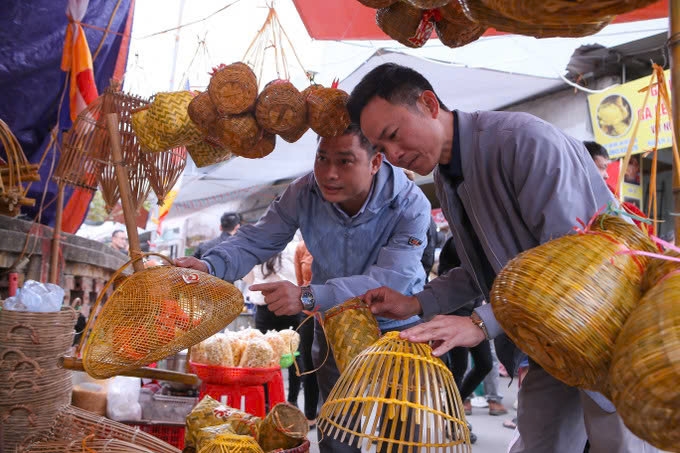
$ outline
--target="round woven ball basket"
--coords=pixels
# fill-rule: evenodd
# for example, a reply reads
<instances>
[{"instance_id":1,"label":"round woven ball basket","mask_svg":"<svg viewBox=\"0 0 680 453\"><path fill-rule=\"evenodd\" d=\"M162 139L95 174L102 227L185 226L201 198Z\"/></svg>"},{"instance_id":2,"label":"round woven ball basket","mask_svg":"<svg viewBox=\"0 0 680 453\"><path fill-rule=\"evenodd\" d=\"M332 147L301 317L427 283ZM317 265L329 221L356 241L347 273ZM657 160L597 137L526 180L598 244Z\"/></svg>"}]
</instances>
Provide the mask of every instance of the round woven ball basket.
<instances>
[{"instance_id":1,"label":"round woven ball basket","mask_svg":"<svg viewBox=\"0 0 680 453\"><path fill-rule=\"evenodd\" d=\"M524 252L509 262L496 278L491 293L491 301L494 313L504 330L520 349L525 352L553 376L569 385L606 393L607 376L615 341L624 323L641 298L640 281L647 258L623 253L627 250L626 240L612 230L591 232L561 237ZM629 224L629 238L640 230ZM651 241L645 251L654 251Z\"/></svg>"},{"instance_id":2,"label":"round woven ball basket","mask_svg":"<svg viewBox=\"0 0 680 453\"><path fill-rule=\"evenodd\" d=\"M435 30L440 41L446 46L454 48L462 46L475 41L481 37L487 28L469 20L461 11L456 21L452 21L446 18L436 22L435 26Z\"/></svg>"},{"instance_id":3,"label":"round woven ball basket","mask_svg":"<svg viewBox=\"0 0 680 453\"><path fill-rule=\"evenodd\" d=\"M244 158L253 159L257 159L262 158L270 154L275 149L276 141L276 135L270 133L265 131L262 136L252 148L248 150L236 152L234 154Z\"/></svg>"},{"instance_id":4,"label":"round woven ball basket","mask_svg":"<svg viewBox=\"0 0 680 453\"><path fill-rule=\"evenodd\" d=\"M215 132L220 143L234 154L240 155L249 153L258 142L263 134L262 128L258 124L253 114L247 113L239 115L227 116L218 119Z\"/></svg>"},{"instance_id":5,"label":"round woven ball basket","mask_svg":"<svg viewBox=\"0 0 680 453\"><path fill-rule=\"evenodd\" d=\"M252 109L256 101L258 89L256 76L249 66L241 62L238 62L224 67L216 72L211 78L208 88L209 95L212 102L220 113L232 115L243 113Z\"/></svg>"},{"instance_id":6,"label":"round woven ball basket","mask_svg":"<svg viewBox=\"0 0 680 453\"><path fill-rule=\"evenodd\" d=\"M224 147L216 140L210 140L207 138L200 142L186 147L187 151L198 168L204 167L228 160L232 157L232 153L228 149Z\"/></svg>"},{"instance_id":7,"label":"round woven ball basket","mask_svg":"<svg viewBox=\"0 0 680 453\"><path fill-rule=\"evenodd\" d=\"M190 118L203 133L206 134L210 132L214 127L218 117L218 113L216 108L212 102L207 91L199 94L191 101L188 107L188 113Z\"/></svg>"},{"instance_id":8,"label":"round woven ball basket","mask_svg":"<svg viewBox=\"0 0 680 453\"><path fill-rule=\"evenodd\" d=\"M379 28L391 38L408 47L415 48L422 47L430 36L424 36L420 39L415 39L423 17L423 10L401 1L399 1L385 8L378 9L376 13L376 22Z\"/></svg>"},{"instance_id":9,"label":"round woven ball basket","mask_svg":"<svg viewBox=\"0 0 680 453\"><path fill-rule=\"evenodd\" d=\"M470 19L488 28L495 28L496 30L508 33L532 36L537 38L558 37L581 37L593 34L601 30L613 20L613 16L604 19L576 24L570 24L566 23L558 24L535 24L510 18L495 10L488 7L480 0L460 0L464 10Z\"/></svg>"},{"instance_id":10,"label":"round woven ball basket","mask_svg":"<svg viewBox=\"0 0 680 453\"><path fill-rule=\"evenodd\" d=\"M452 2L452 0L402 0L420 9L429 9L438 8L448 4ZM457 0L453 0L453 2L457 2Z\"/></svg>"},{"instance_id":11,"label":"round woven ball basket","mask_svg":"<svg viewBox=\"0 0 680 453\"><path fill-rule=\"evenodd\" d=\"M357 0L363 5L371 8L376 9L387 7L395 3L400 0Z\"/></svg>"},{"instance_id":12,"label":"round woven ball basket","mask_svg":"<svg viewBox=\"0 0 680 453\"><path fill-rule=\"evenodd\" d=\"M585 23L589 23L606 21L617 15L626 13L646 6L659 0L518 0L481 0L487 7L495 10L509 18L527 23L538 24L561 25L565 24L578 25Z\"/></svg>"},{"instance_id":13,"label":"round woven ball basket","mask_svg":"<svg viewBox=\"0 0 680 453\"><path fill-rule=\"evenodd\" d=\"M255 110L255 116L258 123L263 129L273 134L285 134L300 130L305 127L307 112L307 108L304 97L289 81L277 80L267 85L260 94L257 99Z\"/></svg>"},{"instance_id":14,"label":"round woven ball basket","mask_svg":"<svg viewBox=\"0 0 680 453\"><path fill-rule=\"evenodd\" d=\"M323 87L309 91L307 98L308 115L307 120L310 128L320 136L326 138L341 135L346 130L350 123L349 113L346 106L348 94L340 89Z\"/></svg>"},{"instance_id":15,"label":"round woven ball basket","mask_svg":"<svg viewBox=\"0 0 680 453\"><path fill-rule=\"evenodd\" d=\"M676 270L664 278L645 294L639 305L631 314L617 339L609 377L610 392L618 413L626 425L634 434L660 449L666 451L677 451L680 444L680 393L677 386L680 381L680 305L678 301L680 294L680 273Z\"/></svg>"}]
</instances>

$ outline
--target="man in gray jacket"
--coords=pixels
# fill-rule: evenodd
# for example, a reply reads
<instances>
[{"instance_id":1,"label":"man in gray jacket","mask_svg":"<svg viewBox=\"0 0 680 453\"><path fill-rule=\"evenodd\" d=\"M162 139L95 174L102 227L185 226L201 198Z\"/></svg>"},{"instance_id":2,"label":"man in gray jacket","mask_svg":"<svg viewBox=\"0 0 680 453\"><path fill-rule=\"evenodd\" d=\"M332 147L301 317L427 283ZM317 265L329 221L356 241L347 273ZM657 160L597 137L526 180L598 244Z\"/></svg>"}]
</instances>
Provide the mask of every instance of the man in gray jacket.
<instances>
[{"instance_id":1,"label":"man in gray jacket","mask_svg":"<svg viewBox=\"0 0 680 453\"><path fill-rule=\"evenodd\" d=\"M352 92L348 106L353 121L359 122L367 138L392 163L424 175L433 171L437 196L451 228L456 249L460 255L461 265L429 283L422 292L409 297L386 287L368 291L364 297L376 314L397 319L419 313L430 321L405 331L402 336L413 341L434 341L434 355L440 355L456 346L475 346L486 338L504 339L503 347L497 342L497 349L510 373L513 369L512 354L503 353L508 343L488 303L476 308L470 317L445 315L480 298L489 299L489 291L496 275L510 259L522 252L557 237L570 233L578 218L587 219L613 199L582 143L536 117L522 113L448 111L427 80L414 70L393 64L384 64L370 71ZM592 453L642 452L655 450L633 435L623 424L609 401L599 394L588 393L561 383L532 362L520 391L518 417L522 443L511 448L512 453L570 453L583 451L588 430Z\"/></svg>"}]
</instances>

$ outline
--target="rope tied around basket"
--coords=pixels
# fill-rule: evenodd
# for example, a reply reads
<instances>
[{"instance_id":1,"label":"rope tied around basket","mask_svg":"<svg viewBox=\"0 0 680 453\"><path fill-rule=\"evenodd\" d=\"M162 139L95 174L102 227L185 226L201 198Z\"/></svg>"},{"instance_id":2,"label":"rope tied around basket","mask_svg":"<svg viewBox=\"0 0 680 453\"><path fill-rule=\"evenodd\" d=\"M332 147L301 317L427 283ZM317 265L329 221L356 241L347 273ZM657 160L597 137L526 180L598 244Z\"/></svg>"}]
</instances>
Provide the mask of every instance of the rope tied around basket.
<instances>
[{"instance_id":1,"label":"rope tied around basket","mask_svg":"<svg viewBox=\"0 0 680 453\"><path fill-rule=\"evenodd\" d=\"M289 429L295 424L291 424L286 426L285 427L278 412L273 412L272 417L274 418L275 424L274 428L278 431L290 437L301 438L306 437L307 433L299 431L293 431Z\"/></svg>"},{"instance_id":2,"label":"rope tied around basket","mask_svg":"<svg viewBox=\"0 0 680 453\"><path fill-rule=\"evenodd\" d=\"M408 41L418 47L424 45L425 43L433 33L435 22L439 22L442 18L441 11L437 8L433 9L425 10L422 15L421 20L415 33L412 37L408 38Z\"/></svg>"},{"instance_id":3,"label":"rope tied around basket","mask_svg":"<svg viewBox=\"0 0 680 453\"><path fill-rule=\"evenodd\" d=\"M301 311L308 316L297 326L296 332L298 332L302 325L306 323L309 319L315 318L319 323L322 329L327 346L326 353L322 362L318 367L312 370L303 372L301 373L298 365L297 360L293 360L297 376L302 376L313 373L317 371L324 366L328 358L329 354L328 339L325 328L324 323L323 315L317 305L312 311L305 310ZM292 340L289 344L289 350L292 343Z\"/></svg>"}]
</instances>

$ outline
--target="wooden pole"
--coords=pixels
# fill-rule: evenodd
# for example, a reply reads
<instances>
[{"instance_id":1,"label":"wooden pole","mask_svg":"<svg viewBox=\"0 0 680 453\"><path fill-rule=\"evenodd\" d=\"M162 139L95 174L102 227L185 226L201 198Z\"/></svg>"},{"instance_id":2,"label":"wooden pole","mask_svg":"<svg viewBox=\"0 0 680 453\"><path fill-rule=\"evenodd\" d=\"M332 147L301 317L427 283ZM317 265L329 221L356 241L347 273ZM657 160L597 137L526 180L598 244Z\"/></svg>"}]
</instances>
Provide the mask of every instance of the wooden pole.
<instances>
[{"instance_id":1,"label":"wooden pole","mask_svg":"<svg viewBox=\"0 0 680 453\"><path fill-rule=\"evenodd\" d=\"M669 39L668 43L670 59L670 65L672 109L672 119L674 127L674 135L673 139L675 143L680 145L680 3L676 0L669 1ZM680 212L680 180L677 175L678 171L673 172L673 183L674 213ZM674 227L675 237L675 243L680 245L680 216L675 216L675 223Z\"/></svg>"},{"instance_id":2,"label":"wooden pole","mask_svg":"<svg viewBox=\"0 0 680 453\"><path fill-rule=\"evenodd\" d=\"M190 385L195 385L199 384L199 378L193 374L187 374L179 372L146 367L142 367L120 373L120 375L169 381L178 382ZM59 358L58 363L61 368L77 371L85 371L82 360L74 357L67 356Z\"/></svg>"},{"instance_id":3,"label":"wooden pole","mask_svg":"<svg viewBox=\"0 0 680 453\"><path fill-rule=\"evenodd\" d=\"M119 121L117 113L111 113L106 115L107 126L111 141L111 151L112 159L115 169L118 182L121 202L127 231L129 246L129 253L132 258L141 255L141 250L135 217L136 215L132 198L131 188L121 149L121 140L119 130ZM137 272L144 269L144 263L140 260L136 260L133 264L134 271Z\"/></svg>"},{"instance_id":4,"label":"wooden pole","mask_svg":"<svg viewBox=\"0 0 680 453\"><path fill-rule=\"evenodd\" d=\"M58 184L58 189L56 203L55 223L51 247L50 264L49 283L60 285L59 258L60 244L62 229L62 221L64 198L64 193L65 187L64 183L60 181Z\"/></svg>"}]
</instances>

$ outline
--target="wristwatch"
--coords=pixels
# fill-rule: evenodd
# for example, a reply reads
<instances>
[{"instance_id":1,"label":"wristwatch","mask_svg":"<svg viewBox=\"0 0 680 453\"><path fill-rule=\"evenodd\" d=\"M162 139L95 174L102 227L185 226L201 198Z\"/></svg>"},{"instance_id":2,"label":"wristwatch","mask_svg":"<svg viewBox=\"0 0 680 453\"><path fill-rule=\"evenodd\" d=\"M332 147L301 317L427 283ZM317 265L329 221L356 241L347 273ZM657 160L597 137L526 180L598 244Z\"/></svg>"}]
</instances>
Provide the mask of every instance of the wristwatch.
<instances>
[{"instance_id":1,"label":"wristwatch","mask_svg":"<svg viewBox=\"0 0 680 453\"><path fill-rule=\"evenodd\" d=\"M313 309L315 305L315 301L313 293L310 286L301 286L301 294L300 299L304 310L308 310L308 311Z\"/></svg>"},{"instance_id":2,"label":"wristwatch","mask_svg":"<svg viewBox=\"0 0 680 453\"><path fill-rule=\"evenodd\" d=\"M470 317L471 322L475 325L481 329L484 334L486 339L489 340L489 337L486 325L479 315L474 311L473 311Z\"/></svg>"}]
</instances>

